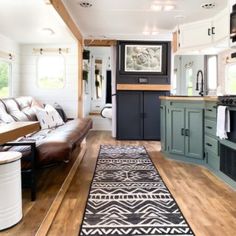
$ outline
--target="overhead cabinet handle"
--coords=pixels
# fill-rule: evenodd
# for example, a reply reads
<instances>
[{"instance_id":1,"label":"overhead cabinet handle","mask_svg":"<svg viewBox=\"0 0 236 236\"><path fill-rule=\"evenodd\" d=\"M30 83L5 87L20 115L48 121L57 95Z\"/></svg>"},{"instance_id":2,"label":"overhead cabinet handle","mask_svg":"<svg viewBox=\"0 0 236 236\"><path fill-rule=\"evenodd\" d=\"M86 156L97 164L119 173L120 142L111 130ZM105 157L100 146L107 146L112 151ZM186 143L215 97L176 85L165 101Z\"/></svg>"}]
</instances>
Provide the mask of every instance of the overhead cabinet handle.
<instances>
[{"instance_id":1,"label":"overhead cabinet handle","mask_svg":"<svg viewBox=\"0 0 236 236\"><path fill-rule=\"evenodd\" d=\"M211 28L208 28L208 36L211 36Z\"/></svg>"},{"instance_id":2,"label":"overhead cabinet handle","mask_svg":"<svg viewBox=\"0 0 236 236\"><path fill-rule=\"evenodd\" d=\"M212 35L215 35L215 27L212 27L211 31Z\"/></svg>"},{"instance_id":3,"label":"overhead cabinet handle","mask_svg":"<svg viewBox=\"0 0 236 236\"><path fill-rule=\"evenodd\" d=\"M183 127L181 130L181 135L184 136L185 134L185 129Z\"/></svg>"}]
</instances>

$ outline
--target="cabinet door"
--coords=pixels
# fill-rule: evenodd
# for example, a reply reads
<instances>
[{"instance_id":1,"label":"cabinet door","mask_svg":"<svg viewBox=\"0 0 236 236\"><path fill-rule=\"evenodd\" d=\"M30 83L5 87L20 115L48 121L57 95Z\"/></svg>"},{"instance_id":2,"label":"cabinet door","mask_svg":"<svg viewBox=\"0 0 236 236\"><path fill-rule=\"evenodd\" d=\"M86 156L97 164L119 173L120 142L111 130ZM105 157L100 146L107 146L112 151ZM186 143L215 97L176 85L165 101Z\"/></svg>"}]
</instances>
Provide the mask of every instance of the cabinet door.
<instances>
[{"instance_id":1,"label":"cabinet door","mask_svg":"<svg viewBox=\"0 0 236 236\"><path fill-rule=\"evenodd\" d=\"M212 37L211 33L212 23L210 20L203 20L205 21L201 21L193 23L183 25L179 27L180 31L180 36L179 34L180 40L180 48L186 48L202 46L208 44L210 44L212 41Z\"/></svg>"},{"instance_id":2,"label":"cabinet door","mask_svg":"<svg viewBox=\"0 0 236 236\"><path fill-rule=\"evenodd\" d=\"M192 158L203 159L203 110L201 109L188 109L187 107L186 111L186 115L185 120L186 120L185 129L185 155Z\"/></svg>"},{"instance_id":3,"label":"cabinet door","mask_svg":"<svg viewBox=\"0 0 236 236\"><path fill-rule=\"evenodd\" d=\"M138 139L143 139L143 92L131 91L123 91L117 93L117 138L120 139L135 139L140 140Z\"/></svg>"},{"instance_id":4,"label":"cabinet door","mask_svg":"<svg viewBox=\"0 0 236 236\"><path fill-rule=\"evenodd\" d=\"M165 95L165 92L144 92L144 98L143 102L144 110L144 139L147 140L160 140L160 101L159 96Z\"/></svg>"},{"instance_id":5,"label":"cabinet door","mask_svg":"<svg viewBox=\"0 0 236 236\"><path fill-rule=\"evenodd\" d=\"M226 9L221 12L215 17L213 19L213 34L214 32L213 38L214 42L215 42L226 39L228 37L229 37L230 32L229 31L230 27L229 23L230 23L229 11L227 7Z\"/></svg>"},{"instance_id":6,"label":"cabinet door","mask_svg":"<svg viewBox=\"0 0 236 236\"><path fill-rule=\"evenodd\" d=\"M161 138L161 150L164 151L166 150L166 107L165 105L161 105L160 108L160 122Z\"/></svg>"},{"instance_id":7,"label":"cabinet door","mask_svg":"<svg viewBox=\"0 0 236 236\"><path fill-rule=\"evenodd\" d=\"M185 147L184 136L184 132L183 134L185 122L184 120L185 118L184 112L184 108L168 108L167 114L168 116L168 149L171 153L176 154L184 155L184 149L185 151L184 145Z\"/></svg>"}]
</instances>

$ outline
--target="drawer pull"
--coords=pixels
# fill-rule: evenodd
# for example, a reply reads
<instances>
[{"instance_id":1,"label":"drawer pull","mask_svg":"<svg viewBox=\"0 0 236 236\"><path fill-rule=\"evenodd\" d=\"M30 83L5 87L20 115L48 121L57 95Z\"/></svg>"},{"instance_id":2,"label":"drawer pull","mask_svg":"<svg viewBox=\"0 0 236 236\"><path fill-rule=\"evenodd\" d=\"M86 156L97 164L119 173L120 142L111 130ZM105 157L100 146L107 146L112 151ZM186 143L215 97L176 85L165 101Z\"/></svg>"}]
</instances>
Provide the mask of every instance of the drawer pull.
<instances>
[{"instance_id":1,"label":"drawer pull","mask_svg":"<svg viewBox=\"0 0 236 236\"><path fill-rule=\"evenodd\" d=\"M212 112L212 109L207 109L207 111Z\"/></svg>"},{"instance_id":2,"label":"drawer pull","mask_svg":"<svg viewBox=\"0 0 236 236\"><path fill-rule=\"evenodd\" d=\"M212 127L208 126L205 128L212 129L214 129Z\"/></svg>"},{"instance_id":3,"label":"drawer pull","mask_svg":"<svg viewBox=\"0 0 236 236\"><path fill-rule=\"evenodd\" d=\"M206 143L207 146L212 147L212 144L208 143Z\"/></svg>"},{"instance_id":4,"label":"drawer pull","mask_svg":"<svg viewBox=\"0 0 236 236\"><path fill-rule=\"evenodd\" d=\"M185 136L189 136L189 129L185 129Z\"/></svg>"}]
</instances>

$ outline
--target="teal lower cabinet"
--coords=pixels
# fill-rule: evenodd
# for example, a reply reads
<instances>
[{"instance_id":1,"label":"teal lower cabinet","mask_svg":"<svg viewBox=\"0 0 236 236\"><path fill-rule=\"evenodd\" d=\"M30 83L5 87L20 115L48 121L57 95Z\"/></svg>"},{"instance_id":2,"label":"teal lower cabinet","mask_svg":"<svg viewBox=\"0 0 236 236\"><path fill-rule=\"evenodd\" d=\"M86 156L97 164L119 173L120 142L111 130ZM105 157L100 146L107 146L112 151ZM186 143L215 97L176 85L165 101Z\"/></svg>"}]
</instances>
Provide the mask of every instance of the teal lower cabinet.
<instances>
[{"instance_id":1,"label":"teal lower cabinet","mask_svg":"<svg viewBox=\"0 0 236 236\"><path fill-rule=\"evenodd\" d=\"M205 107L204 123L205 133L204 146L205 150L206 166L215 171L219 171L220 167L219 146L219 142L217 137L216 136L216 127L217 121L216 102L206 102Z\"/></svg>"},{"instance_id":2,"label":"teal lower cabinet","mask_svg":"<svg viewBox=\"0 0 236 236\"><path fill-rule=\"evenodd\" d=\"M162 151L166 151L166 108L165 104L162 103L160 107L160 119L161 125L160 129L161 135L161 149Z\"/></svg>"},{"instance_id":3,"label":"teal lower cabinet","mask_svg":"<svg viewBox=\"0 0 236 236\"><path fill-rule=\"evenodd\" d=\"M187 157L199 159L203 159L203 109L191 109L187 108L185 112L185 130L186 128L185 136L186 134L185 141L185 154Z\"/></svg>"},{"instance_id":4,"label":"teal lower cabinet","mask_svg":"<svg viewBox=\"0 0 236 236\"><path fill-rule=\"evenodd\" d=\"M171 153L175 154L184 155L185 153L185 128L184 130L185 124L185 112L183 108L179 108L171 107L172 108L168 108L168 115L167 113L168 118L167 122L168 122L167 130L168 136L168 141L169 139L168 146L168 151Z\"/></svg>"},{"instance_id":5,"label":"teal lower cabinet","mask_svg":"<svg viewBox=\"0 0 236 236\"><path fill-rule=\"evenodd\" d=\"M192 100L180 100L178 97L178 100L166 99L161 100L161 148L166 157L176 160L191 163L203 165L236 190L236 181L233 180L220 171L220 143L235 149L236 151L236 143L233 147L228 140L219 141L216 135L217 106L216 101Z\"/></svg>"},{"instance_id":6,"label":"teal lower cabinet","mask_svg":"<svg viewBox=\"0 0 236 236\"><path fill-rule=\"evenodd\" d=\"M171 104L167 109L167 133L168 139L167 151L171 154L179 155L184 157L198 159L203 159L203 107L189 108L195 105L193 104L188 104L178 102L180 103Z\"/></svg>"}]
</instances>

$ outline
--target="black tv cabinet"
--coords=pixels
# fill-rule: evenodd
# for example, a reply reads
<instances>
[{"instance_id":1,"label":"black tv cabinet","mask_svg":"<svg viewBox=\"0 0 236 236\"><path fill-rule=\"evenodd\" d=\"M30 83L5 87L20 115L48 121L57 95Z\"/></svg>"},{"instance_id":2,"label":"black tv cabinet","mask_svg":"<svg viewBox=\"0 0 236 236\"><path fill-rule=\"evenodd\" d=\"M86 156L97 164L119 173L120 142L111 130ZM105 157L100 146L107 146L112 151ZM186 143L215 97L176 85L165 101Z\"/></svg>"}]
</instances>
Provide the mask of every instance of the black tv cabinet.
<instances>
[{"instance_id":1,"label":"black tv cabinet","mask_svg":"<svg viewBox=\"0 0 236 236\"><path fill-rule=\"evenodd\" d=\"M161 91L117 91L117 140L160 140L160 101L159 96L165 96L169 92Z\"/></svg>"}]
</instances>

